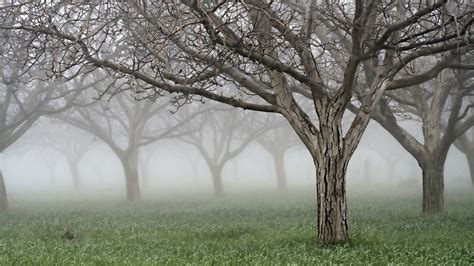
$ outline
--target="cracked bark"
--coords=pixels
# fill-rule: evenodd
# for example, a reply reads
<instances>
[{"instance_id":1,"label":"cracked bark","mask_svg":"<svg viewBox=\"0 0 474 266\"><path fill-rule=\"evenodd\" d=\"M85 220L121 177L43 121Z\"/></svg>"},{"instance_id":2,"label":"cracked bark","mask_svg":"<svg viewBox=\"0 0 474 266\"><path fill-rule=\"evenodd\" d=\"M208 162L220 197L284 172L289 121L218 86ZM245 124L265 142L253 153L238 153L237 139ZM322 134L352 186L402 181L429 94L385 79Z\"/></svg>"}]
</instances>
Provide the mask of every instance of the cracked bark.
<instances>
[{"instance_id":1,"label":"cracked bark","mask_svg":"<svg viewBox=\"0 0 474 266\"><path fill-rule=\"evenodd\" d=\"M322 144L321 150L326 151L319 161L315 161L317 172L317 180L316 184L318 213L317 217L318 233L318 242L326 244L345 242L349 241L349 235L347 219L347 209L345 188L347 167L349 159L341 155L341 148L342 143L334 139L328 139Z\"/></svg>"}]
</instances>

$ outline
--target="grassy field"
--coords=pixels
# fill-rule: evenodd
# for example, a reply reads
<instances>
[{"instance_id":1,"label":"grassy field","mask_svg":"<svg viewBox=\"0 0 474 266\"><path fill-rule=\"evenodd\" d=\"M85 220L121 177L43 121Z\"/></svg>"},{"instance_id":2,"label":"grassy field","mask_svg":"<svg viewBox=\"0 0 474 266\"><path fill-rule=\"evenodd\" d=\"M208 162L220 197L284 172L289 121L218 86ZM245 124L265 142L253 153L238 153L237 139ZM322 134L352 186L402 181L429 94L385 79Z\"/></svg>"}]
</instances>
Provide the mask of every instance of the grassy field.
<instances>
[{"instance_id":1,"label":"grassy field","mask_svg":"<svg viewBox=\"0 0 474 266\"><path fill-rule=\"evenodd\" d=\"M396 197L388 198L376 197L362 198L354 195L350 199L350 224L352 243L338 246L315 246L314 241L314 210L313 197L309 192L283 196L253 197L237 196L219 200L202 197L175 199L164 198L131 204L115 200L73 200L59 202L45 199L37 201L24 200L12 202L14 209L8 213L0 215L0 265L69 265L73 264L112 265L190 264L199 265L224 264L304 264L388 264L445 264L474 265L474 198L471 192L448 198L446 211L439 215L427 217L420 214L420 202L418 197ZM68 240L63 238L65 227L74 232L76 239Z\"/></svg>"}]
</instances>

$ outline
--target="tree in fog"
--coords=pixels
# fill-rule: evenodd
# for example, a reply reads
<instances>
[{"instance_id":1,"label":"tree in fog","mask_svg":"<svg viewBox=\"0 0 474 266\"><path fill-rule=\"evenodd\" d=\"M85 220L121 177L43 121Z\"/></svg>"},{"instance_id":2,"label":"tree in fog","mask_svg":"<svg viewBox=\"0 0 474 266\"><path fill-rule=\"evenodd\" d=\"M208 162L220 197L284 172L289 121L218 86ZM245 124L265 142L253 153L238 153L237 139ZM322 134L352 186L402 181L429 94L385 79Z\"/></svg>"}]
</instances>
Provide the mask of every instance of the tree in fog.
<instances>
[{"instance_id":1,"label":"tree in fog","mask_svg":"<svg viewBox=\"0 0 474 266\"><path fill-rule=\"evenodd\" d=\"M3 67L0 71L1 78L0 85L0 211L4 211L8 209L8 200L6 187L2 171L2 155L6 150L23 136L41 116L55 114L62 112L70 108L81 90L83 90L92 84L85 75L76 78L76 87L71 86L73 82L61 79L50 81L46 81L40 80L48 78L44 74L36 69L32 62L24 61L26 55L22 53L27 47L27 43L20 43L10 47L12 44L4 43L0 50L1 56L0 56ZM29 72L24 72L26 67Z\"/></svg>"},{"instance_id":2,"label":"tree in fog","mask_svg":"<svg viewBox=\"0 0 474 266\"><path fill-rule=\"evenodd\" d=\"M379 131L371 131L366 133L365 137L367 141L363 143L365 148L377 154L377 158L379 158L383 160L385 164L386 173L388 173L388 177L392 178L400 178L397 172L397 167L404 157L404 154L400 153L399 149L395 150L393 148L389 148L385 145L380 144L386 142L386 139L379 137L381 136ZM374 175L376 172L375 168L377 163L371 160L370 155L364 159L363 164L363 169L362 176L366 182L375 181L372 179L380 177L380 172L378 176Z\"/></svg>"},{"instance_id":3,"label":"tree in fog","mask_svg":"<svg viewBox=\"0 0 474 266\"><path fill-rule=\"evenodd\" d=\"M43 150L50 149L64 157L71 175L73 190L77 192L81 189L82 184L79 164L84 155L92 149L95 145L93 137L82 131L62 123L59 124L55 121L43 121L44 125L33 129L26 143L22 143L23 145L38 146L42 148ZM44 163L49 167L55 167L57 161L53 160L53 162ZM52 129L54 129L55 134L51 134Z\"/></svg>"},{"instance_id":4,"label":"tree in fog","mask_svg":"<svg viewBox=\"0 0 474 266\"><path fill-rule=\"evenodd\" d=\"M268 129L259 126L256 116L245 111L229 110L221 110L214 108L204 113L189 126L199 128L199 130L195 130L187 134L182 135L179 139L195 147L201 155L209 169L211 176L215 196L220 197L225 196L222 173L224 168L228 162L243 152L248 145ZM254 126L249 126L249 124L254 124ZM254 121L257 123L250 123Z\"/></svg>"},{"instance_id":5,"label":"tree in fog","mask_svg":"<svg viewBox=\"0 0 474 266\"><path fill-rule=\"evenodd\" d=\"M424 84L394 93L389 93L380 103L380 112L374 113L373 118L387 130L417 161L422 170L423 198L423 213L436 213L442 210L444 205L444 167L449 149L456 139L474 125L474 116L468 116L470 105L465 104L465 96L471 94L474 88L473 86L466 86L466 79L462 77L465 71L444 71L439 77ZM402 113L416 117L421 122L423 137L423 142L419 142L410 132L401 126L397 118L397 108L391 107L395 102ZM444 131L442 124L445 124Z\"/></svg>"},{"instance_id":6,"label":"tree in fog","mask_svg":"<svg viewBox=\"0 0 474 266\"><path fill-rule=\"evenodd\" d=\"M472 185L474 189L474 129L471 128L458 137L454 143L455 147L465 155L469 170ZM466 107L464 115L470 116L474 116L474 110L473 108L474 104L471 92L466 98L466 104L465 102ZM474 85L474 71L471 71L469 75L464 77L464 85L469 87L471 90ZM448 126L443 122L442 127L446 128Z\"/></svg>"},{"instance_id":7,"label":"tree in fog","mask_svg":"<svg viewBox=\"0 0 474 266\"><path fill-rule=\"evenodd\" d=\"M470 176L473 188L474 188L474 137L472 131L471 132L467 132L459 137L454 144L456 148L462 152L465 156L467 161L470 173ZM471 137L468 136L470 135Z\"/></svg>"},{"instance_id":8,"label":"tree in fog","mask_svg":"<svg viewBox=\"0 0 474 266\"><path fill-rule=\"evenodd\" d=\"M279 113L284 116L311 154L317 170L317 217L318 241L323 244L349 241L345 187L347 166L367 126L370 116L385 91L399 89L407 78L399 76L415 62L434 54L442 54L465 47L474 40L470 33L470 9L454 13L445 11L446 0L420 2L406 1L308 1L304 2L288 0L271 2L250 0L234 2L184 0L180 2L98 2L42 4L33 2L3 8L1 27L11 40L33 43L31 50L56 55L51 57L58 64L57 73L71 64L105 68L118 77L124 76L137 82L143 89L151 91L163 90L182 94L187 97L197 95L238 107L258 111ZM342 130L341 122L354 93L365 61L374 64L370 76L364 76L366 85L355 115L347 131ZM316 117L305 112L296 98L304 94L313 105ZM424 82L423 73L415 71L409 79L412 85ZM246 101L242 94L255 96Z\"/></svg>"},{"instance_id":9,"label":"tree in fog","mask_svg":"<svg viewBox=\"0 0 474 266\"><path fill-rule=\"evenodd\" d=\"M192 115L180 121L169 115L168 107L171 100L167 97L160 97L154 101L148 100L137 101L129 92L117 93L114 82L108 85L97 86L97 95L91 97L91 93L82 97L84 107L79 106L57 116L60 120L90 133L105 143L118 158L123 168L125 180L127 200L135 201L140 199L139 169L139 154L140 148L153 143L161 139L172 138L186 133L186 131L180 132L180 127L191 119ZM95 101L94 97L99 97L101 94L104 99ZM105 94L109 92L116 95L112 97Z\"/></svg>"},{"instance_id":10,"label":"tree in fog","mask_svg":"<svg viewBox=\"0 0 474 266\"><path fill-rule=\"evenodd\" d=\"M140 164L139 165L139 174L141 181L142 186L147 186L151 180L151 179L155 177L156 175L155 171L151 170L155 165L156 167L156 155L159 148L157 148L152 145L148 145L144 147L143 146L140 150L139 157Z\"/></svg>"},{"instance_id":11,"label":"tree in fog","mask_svg":"<svg viewBox=\"0 0 474 266\"><path fill-rule=\"evenodd\" d=\"M51 186L55 185L57 181L57 176L56 171L58 164L58 162L61 156L55 152L47 152L42 155L45 156L41 158L43 164L47 169L48 170L49 184Z\"/></svg>"},{"instance_id":12,"label":"tree in fog","mask_svg":"<svg viewBox=\"0 0 474 266\"><path fill-rule=\"evenodd\" d=\"M287 178L285 166L285 155L288 150L302 143L287 124L282 124L279 120L273 118L271 122L280 124L280 126L276 125L275 124L275 128L270 130L261 136L257 139L258 143L272 156L274 167L275 176L277 185L277 190L281 192L287 192Z\"/></svg>"}]
</instances>

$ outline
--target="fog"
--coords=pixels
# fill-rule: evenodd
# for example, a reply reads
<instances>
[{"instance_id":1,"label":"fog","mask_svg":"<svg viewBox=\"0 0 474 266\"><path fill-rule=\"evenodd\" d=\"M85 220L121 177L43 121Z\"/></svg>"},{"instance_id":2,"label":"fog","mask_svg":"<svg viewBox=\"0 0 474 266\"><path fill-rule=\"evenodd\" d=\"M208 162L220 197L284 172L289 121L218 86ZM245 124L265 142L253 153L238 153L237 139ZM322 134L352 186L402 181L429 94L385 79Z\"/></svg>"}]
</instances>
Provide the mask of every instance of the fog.
<instances>
[{"instance_id":1,"label":"fog","mask_svg":"<svg viewBox=\"0 0 474 266\"><path fill-rule=\"evenodd\" d=\"M15 215L20 213L23 221L35 220L28 216L34 206L63 206L57 216L65 219L82 214L68 212L68 203L79 203L90 223L89 234L104 225L93 214L103 202L111 202L117 206L106 219L124 218L125 224L135 224L122 214L135 211L148 230L139 233L119 223L120 232L136 240L158 240L165 235L179 244L160 246L157 250L168 250L152 262L183 264L198 262L215 265L215 256L205 255L227 246L228 242L215 245L215 235L227 236L226 241L246 239L243 249L229 249L231 264L249 264L245 252L252 251L260 264L314 264L322 253L292 260L286 250L298 254L307 249L302 228L312 228L317 243L323 245L344 244L343 249L352 248L349 223L354 223L360 249L373 241L378 248L381 239L397 239L394 235L379 235L372 222L382 213L388 222L396 216L399 224L384 229L439 228L440 218L452 219L460 247L466 247L459 229L467 226L461 220L472 221L470 206L474 184L474 25L472 1L211 1L0 1L0 211L0 217L15 228ZM446 264L428 256L416 261L404 255L432 253L406 246L407 238L398 238L397 252L401 250L407 264ZM275 227L279 222L292 229L269 232L276 237L262 245L253 240L260 238L254 229ZM251 218L237 205L247 200L247 211L262 198L274 206L259 205ZM20 264L72 264L47 257L46 260L16 261ZM183 199L209 209L199 209L188 216L193 203L176 209L173 204ZM183 249L180 242L194 243L202 239L209 239L206 249L196 251L192 244ZM149 245L144 241L131 257L128 264L144 264L133 259ZM160 208L152 204L166 204L168 219L154 216ZM215 214L213 205L222 209L210 229L207 218ZM425 249L424 232L418 230L404 235L415 234ZM457 257L442 251L435 256L458 262ZM60 239L70 241L76 238L67 228ZM373 264L362 261L334 260L330 263ZM362 219L380 201L373 219ZM259 220L261 211L266 212L271 223ZM107 262L125 262L120 254ZM180 251L186 260L172 260ZM383 262L399 264L388 255ZM100 241L103 252L123 250L106 248ZM431 244L445 243L434 236ZM0 229L0 265L3 249ZM430 217L427 226L419 217ZM177 227L175 221L181 217L184 223ZM411 220L408 226L401 225L405 218ZM58 247L54 237L48 244ZM239 228L232 222L241 218ZM26 253L24 248L9 249ZM284 243L274 249L273 243Z\"/></svg>"},{"instance_id":2,"label":"fog","mask_svg":"<svg viewBox=\"0 0 474 266\"><path fill-rule=\"evenodd\" d=\"M69 196L73 198L110 199L125 200L125 177L119 160L106 145L96 138L86 138L87 133L64 124L41 118L35 126L16 143L3 154L3 168L7 186L12 199L17 201L37 194L41 198L57 198L57 200L67 200ZM415 160L382 128L372 121L348 167L347 188L349 194L376 195L387 193L394 195L405 192L421 193L422 185L421 171ZM143 151L139 161L140 184L144 200L164 196L177 199L194 195L212 197L213 187L210 171L203 158L194 147L178 140L168 139L151 144ZM225 165L222 176L226 195L245 194L277 193L274 164L270 154L254 140L244 151ZM310 156L302 145L298 144L287 151L285 155L285 166L289 192L305 191L315 193L315 170ZM468 167L464 155L453 147L449 153L445 169L445 184L447 193L461 189L470 189L470 183ZM74 191L73 180L65 156L49 145L46 139L51 137L61 143L76 143L90 146L78 163L81 181L81 189ZM416 122L407 122L405 126L416 133ZM76 138L79 133L83 138ZM48 131L41 130L48 127Z\"/></svg>"}]
</instances>

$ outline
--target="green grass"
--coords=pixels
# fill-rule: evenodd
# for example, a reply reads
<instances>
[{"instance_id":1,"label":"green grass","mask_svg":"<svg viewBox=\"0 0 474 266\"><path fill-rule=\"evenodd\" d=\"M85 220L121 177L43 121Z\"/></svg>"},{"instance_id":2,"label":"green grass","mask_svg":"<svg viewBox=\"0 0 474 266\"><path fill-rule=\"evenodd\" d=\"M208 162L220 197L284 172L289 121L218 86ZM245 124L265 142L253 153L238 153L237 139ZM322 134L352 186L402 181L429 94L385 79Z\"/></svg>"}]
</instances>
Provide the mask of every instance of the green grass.
<instances>
[{"instance_id":1,"label":"green grass","mask_svg":"<svg viewBox=\"0 0 474 266\"><path fill-rule=\"evenodd\" d=\"M382 197L361 198L357 197L350 198L350 228L352 240L350 244L334 246L318 246L314 244L314 202L311 194L249 199L237 196L219 200L195 197L178 200L162 199L132 204L119 201L81 201L73 200L62 202L44 200L36 201L25 200L13 202L13 210L0 216L0 265L78 265L112 265L191 264L198 265L225 264L239 265L244 264L272 265L279 264L417 264L474 265L474 197L470 193L448 199L446 211L439 215L427 217L420 214L419 198L413 197L382 199ZM71 228L78 237L71 241L63 239L64 228Z\"/></svg>"}]
</instances>

